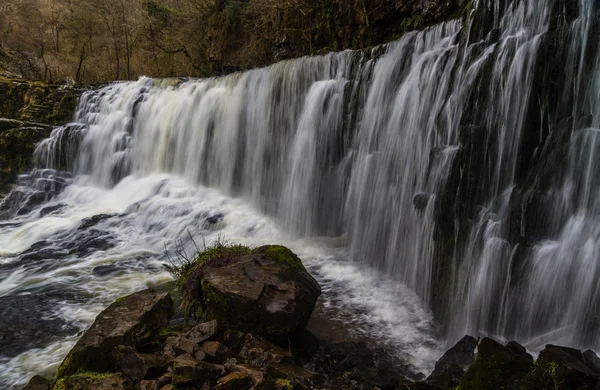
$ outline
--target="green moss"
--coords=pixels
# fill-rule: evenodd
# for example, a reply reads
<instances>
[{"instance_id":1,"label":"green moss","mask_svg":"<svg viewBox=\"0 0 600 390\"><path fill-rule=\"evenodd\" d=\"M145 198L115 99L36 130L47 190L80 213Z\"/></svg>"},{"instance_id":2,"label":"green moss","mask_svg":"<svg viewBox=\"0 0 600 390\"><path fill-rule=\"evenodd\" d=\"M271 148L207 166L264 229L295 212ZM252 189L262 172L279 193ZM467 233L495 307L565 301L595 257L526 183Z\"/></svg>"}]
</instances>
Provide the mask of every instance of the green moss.
<instances>
[{"instance_id":1,"label":"green moss","mask_svg":"<svg viewBox=\"0 0 600 390\"><path fill-rule=\"evenodd\" d=\"M89 378L95 380L100 380L105 379L111 377L115 375L114 373L106 373L86 372L79 372L72 376L77 377L82 377Z\"/></svg>"},{"instance_id":2,"label":"green moss","mask_svg":"<svg viewBox=\"0 0 600 390\"><path fill-rule=\"evenodd\" d=\"M265 256L268 260L287 265L295 269L305 269L300 259L289 249L283 246L276 246L275 245L268 247L265 252Z\"/></svg>"},{"instance_id":3,"label":"green moss","mask_svg":"<svg viewBox=\"0 0 600 390\"><path fill-rule=\"evenodd\" d=\"M159 332L159 336L163 337L167 337L178 334L185 331L188 327L186 325L182 324L177 324L179 325L170 325L164 328Z\"/></svg>"}]
</instances>

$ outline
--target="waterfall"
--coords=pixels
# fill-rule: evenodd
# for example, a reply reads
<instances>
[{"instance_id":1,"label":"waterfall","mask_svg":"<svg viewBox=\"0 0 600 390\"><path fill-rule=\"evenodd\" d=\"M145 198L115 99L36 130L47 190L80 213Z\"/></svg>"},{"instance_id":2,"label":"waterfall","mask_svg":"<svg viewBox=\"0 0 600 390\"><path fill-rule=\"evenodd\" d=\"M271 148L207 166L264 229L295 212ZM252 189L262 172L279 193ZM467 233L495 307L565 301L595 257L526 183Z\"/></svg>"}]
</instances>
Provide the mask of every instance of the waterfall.
<instances>
[{"instance_id":1,"label":"waterfall","mask_svg":"<svg viewBox=\"0 0 600 390\"><path fill-rule=\"evenodd\" d=\"M23 177L21 185L0 207L11 223L0 225L0 264L15 264L2 274L20 282L0 286L0 296L30 291L20 285L42 286L31 267L18 267L31 252L57 250L66 266L48 265L64 283L87 284L96 309L118 294L139 287L148 271L158 279L167 277L159 271L163 247L169 248L189 229L213 239L219 231L244 242L283 241L297 250L332 297L328 302L354 314L344 320L398 348L415 349L402 357L427 371L440 343L429 304L450 343L467 334L516 339L534 350L551 341L598 350L600 279L600 162L596 156L600 143L600 47L594 38L599 26L595 2L587 0L568 5L562 0L476 0L464 18L406 34L396 42L375 48L289 60L264 68L217 78L197 80L141 80L112 84L83 94L73 124L55 129L50 138L39 144L34 157L39 170ZM135 269L96 281L82 271L125 261ZM61 187L48 195L41 185L51 178L63 178ZM96 250L74 249L74 241L83 239ZM90 322L90 317L71 316L70 321Z\"/></svg>"}]
</instances>

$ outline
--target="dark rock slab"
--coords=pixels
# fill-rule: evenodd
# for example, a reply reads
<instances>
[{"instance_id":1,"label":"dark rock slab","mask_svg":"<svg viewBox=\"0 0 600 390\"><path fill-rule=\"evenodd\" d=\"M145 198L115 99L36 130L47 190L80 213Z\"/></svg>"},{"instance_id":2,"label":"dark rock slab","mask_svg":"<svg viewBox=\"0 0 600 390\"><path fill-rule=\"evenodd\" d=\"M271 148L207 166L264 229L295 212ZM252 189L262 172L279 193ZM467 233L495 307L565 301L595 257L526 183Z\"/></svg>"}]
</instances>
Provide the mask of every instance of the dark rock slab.
<instances>
[{"instance_id":1,"label":"dark rock slab","mask_svg":"<svg viewBox=\"0 0 600 390\"><path fill-rule=\"evenodd\" d=\"M475 350L477 346L477 341L473 336L465 336L451 348L436 362L434 370L431 375L427 378L427 382L440 386L454 386L458 385L464 372L475 360Z\"/></svg>"},{"instance_id":2,"label":"dark rock slab","mask_svg":"<svg viewBox=\"0 0 600 390\"><path fill-rule=\"evenodd\" d=\"M98 374L96 373L79 373L74 375L67 377L58 380L54 387L55 390L134 390L136 385L125 375L121 373Z\"/></svg>"},{"instance_id":3,"label":"dark rock slab","mask_svg":"<svg viewBox=\"0 0 600 390\"><path fill-rule=\"evenodd\" d=\"M46 379L38 375L37 375L33 377L23 389L24 390L50 390L51 388L51 382Z\"/></svg>"},{"instance_id":4,"label":"dark rock slab","mask_svg":"<svg viewBox=\"0 0 600 390\"><path fill-rule=\"evenodd\" d=\"M600 378L597 372L586 365L583 352L576 349L551 345L547 345L545 349L541 352L535 364L535 369L530 372L522 381L520 385L521 389L529 390L540 389L577 389L581 390L592 389L596 389L600 384Z\"/></svg>"},{"instance_id":5,"label":"dark rock slab","mask_svg":"<svg viewBox=\"0 0 600 390\"><path fill-rule=\"evenodd\" d=\"M532 363L526 358L513 352L509 349L495 341L488 338L483 338L479 344L477 356L475 361L468 369L465 373L460 382L460 390L481 389L497 390L508 389L517 389L520 381L534 368Z\"/></svg>"},{"instance_id":6,"label":"dark rock slab","mask_svg":"<svg viewBox=\"0 0 600 390\"><path fill-rule=\"evenodd\" d=\"M80 371L107 372L115 370L117 366L112 354L113 349L120 345L134 347L138 347L146 342L168 324L173 311L173 304L170 294L149 290L145 290L117 300L101 313L96 320L66 357L59 368L57 378L65 377Z\"/></svg>"}]
</instances>

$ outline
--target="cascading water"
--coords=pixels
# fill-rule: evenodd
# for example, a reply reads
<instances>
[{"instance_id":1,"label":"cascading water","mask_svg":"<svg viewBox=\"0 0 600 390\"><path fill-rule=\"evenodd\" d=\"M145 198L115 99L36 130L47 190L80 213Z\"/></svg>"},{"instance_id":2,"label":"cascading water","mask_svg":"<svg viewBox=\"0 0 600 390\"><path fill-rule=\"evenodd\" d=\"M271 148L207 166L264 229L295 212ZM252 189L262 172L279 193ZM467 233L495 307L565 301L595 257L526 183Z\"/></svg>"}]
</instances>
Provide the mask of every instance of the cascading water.
<instances>
[{"instance_id":1,"label":"cascading water","mask_svg":"<svg viewBox=\"0 0 600 390\"><path fill-rule=\"evenodd\" d=\"M600 168L595 152L600 145L600 77L590 84L586 80L594 12L592 0L581 0L575 20L556 22L563 2L478 0L463 27L458 20L410 34L384 47L287 61L265 68L215 79L180 81L142 79L129 83L117 83L82 95L74 123L58 129L35 150L39 169L21 178L21 185L2 202L0 213L7 218L0 226L0 299L31 300L33 309L42 311L38 326L49 330L27 342L17 339L0 356L0 385L13 386L28 378L24 373L51 371L73 343L77 329L85 328L99 311L118 296L169 279L160 265L182 236L203 234L209 243L221 233L228 240L255 245L278 241L295 249L323 286L323 311L346 322L352 330L396 351L400 358L427 372L443 346L427 305L448 304L438 315L452 342L467 333L517 339L534 348L550 340L583 347L600 348L593 332L598 329L600 214L597 178ZM541 60L539 54L552 33L557 33L568 55L562 101L572 119L567 130L566 163L554 177L527 171L529 160L542 162L557 147L542 145L556 137L529 127ZM536 236L524 222L514 229L515 215L531 214L524 208L538 193L547 225ZM529 157L532 134L539 139ZM542 110L538 117L554 116Z\"/></svg>"}]
</instances>

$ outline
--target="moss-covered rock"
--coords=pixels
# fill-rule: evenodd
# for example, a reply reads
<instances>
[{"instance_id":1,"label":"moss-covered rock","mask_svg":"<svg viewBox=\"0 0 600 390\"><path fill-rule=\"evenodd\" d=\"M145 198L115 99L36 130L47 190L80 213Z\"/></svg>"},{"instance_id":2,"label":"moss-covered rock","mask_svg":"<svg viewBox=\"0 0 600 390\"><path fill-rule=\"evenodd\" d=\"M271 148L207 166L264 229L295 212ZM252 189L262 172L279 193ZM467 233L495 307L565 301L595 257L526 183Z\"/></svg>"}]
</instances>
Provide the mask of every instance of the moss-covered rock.
<instances>
[{"instance_id":1,"label":"moss-covered rock","mask_svg":"<svg viewBox=\"0 0 600 390\"><path fill-rule=\"evenodd\" d=\"M488 338L483 338L479 344L477 356L473 365L471 365L462 378L459 385L461 390L467 390L484 389L488 390L517 389L519 381L525 377L533 368L533 364L526 358L513 352L509 349L495 341Z\"/></svg>"},{"instance_id":2,"label":"moss-covered rock","mask_svg":"<svg viewBox=\"0 0 600 390\"><path fill-rule=\"evenodd\" d=\"M7 188L9 184L14 182L18 174L22 173L32 168L32 158L36 145L41 141L49 136L52 130L52 126L41 124L18 121L18 120L0 118L0 193L4 192Z\"/></svg>"},{"instance_id":3,"label":"moss-covered rock","mask_svg":"<svg viewBox=\"0 0 600 390\"><path fill-rule=\"evenodd\" d=\"M76 108L78 97L81 91L71 87L67 87L17 79L12 79L0 77L0 117L58 125L66 123L72 119Z\"/></svg>"},{"instance_id":4,"label":"moss-covered rock","mask_svg":"<svg viewBox=\"0 0 600 390\"><path fill-rule=\"evenodd\" d=\"M121 373L114 373L100 374L92 372L81 372L74 375L58 380L54 385L53 390L133 390L135 387L132 381L128 377Z\"/></svg>"},{"instance_id":5,"label":"moss-covered rock","mask_svg":"<svg viewBox=\"0 0 600 390\"><path fill-rule=\"evenodd\" d=\"M183 302L189 308L185 311L190 315L201 308L205 319L218 321L219 327L257 334L273 339L284 338L304 328L309 320L320 292L320 286L305 269L300 259L289 249L281 246L264 246L253 250L242 246L218 246L206 250L198 255L193 265L184 274L181 279Z\"/></svg>"},{"instance_id":6,"label":"moss-covered rock","mask_svg":"<svg viewBox=\"0 0 600 390\"><path fill-rule=\"evenodd\" d=\"M64 360L58 370L57 379L73 375L79 371L103 373L113 371L118 368L113 355L113 349L119 345L137 347L155 335L168 324L173 311L173 304L169 294L148 290L144 290L117 301L104 310L71 351Z\"/></svg>"}]
</instances>

